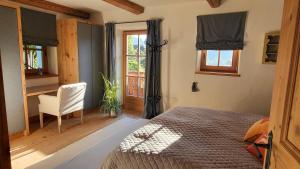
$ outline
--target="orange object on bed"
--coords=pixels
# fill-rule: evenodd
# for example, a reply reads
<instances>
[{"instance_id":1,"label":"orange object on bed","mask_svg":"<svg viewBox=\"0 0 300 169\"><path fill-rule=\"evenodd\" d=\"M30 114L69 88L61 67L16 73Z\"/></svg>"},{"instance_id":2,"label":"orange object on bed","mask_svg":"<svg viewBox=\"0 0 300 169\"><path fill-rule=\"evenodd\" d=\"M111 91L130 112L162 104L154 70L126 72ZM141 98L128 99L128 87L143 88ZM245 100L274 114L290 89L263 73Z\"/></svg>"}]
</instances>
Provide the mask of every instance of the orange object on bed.
<instances>
[{"instance_id":1,"label":"orange object on bed","mask_svg":"<svg viewBox=\"0 0 300 169\"><path fill-rule=\"evenodd\" d=\"M268 132L269 120L269 118L267 117L265 118L264 118L254 123L248 130L244 137L244 141L253 143L258 137L260 137L261 134L266 133Z\"/></svg>"}]
</instances>

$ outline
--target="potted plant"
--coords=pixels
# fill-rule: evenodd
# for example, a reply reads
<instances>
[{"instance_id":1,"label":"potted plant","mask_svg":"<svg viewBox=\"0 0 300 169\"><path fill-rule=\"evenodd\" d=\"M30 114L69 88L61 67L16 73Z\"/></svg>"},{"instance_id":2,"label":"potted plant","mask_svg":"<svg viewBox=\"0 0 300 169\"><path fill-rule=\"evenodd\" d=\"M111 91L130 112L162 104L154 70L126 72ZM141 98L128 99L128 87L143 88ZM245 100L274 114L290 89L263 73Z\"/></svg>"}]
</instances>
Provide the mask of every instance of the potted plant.
<instances>
[{"instance_id":1,"label":"potted plant","mask_svg":"<svg viewBox=\"0 0 300 169\"><path fill-rule=\"evenodd\" d=\"M120 102L118 99L117 95L117 91L119 88L119 87L118 83L114 81L112 82L110 82L110 80L102 74L102 77L104 81L104 92L102 108L105 113L109 113L111 117L117 117L117 114L120 110Z\"/></svg>"}]
</instances>

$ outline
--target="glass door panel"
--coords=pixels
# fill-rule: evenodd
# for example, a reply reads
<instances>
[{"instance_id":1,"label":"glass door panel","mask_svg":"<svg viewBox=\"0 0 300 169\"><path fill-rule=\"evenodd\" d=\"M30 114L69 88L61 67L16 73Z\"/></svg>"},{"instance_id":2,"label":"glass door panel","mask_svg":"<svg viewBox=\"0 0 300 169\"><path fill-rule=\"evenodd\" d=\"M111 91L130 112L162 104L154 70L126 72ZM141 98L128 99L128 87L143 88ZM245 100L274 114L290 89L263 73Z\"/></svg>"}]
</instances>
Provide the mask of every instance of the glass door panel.
<instances>
[{"instance_id":1,"label":"glass door panel","mask_svg":"<svg viewBox=\"0 0 300 169\"><path fill-rule=\"evenodd\" d=\"M143 32L135 32L137 33L132 32L132 34L128 34L126 37L126 96L140 97L143 98L144 94L144 82L146 63L146 39L147 35Z\"/></svg>"},{"instance_id":2,"label":"glass door panel","mask_svg":"<svg viewBox=\"0 0 300 169\"><path fill-rule=\"evenodd\" d=\"M147 38L146 31L125 31L124 34L124 58L125 62L124 67L125 65L124 72L124 83L125 81L124 88L124 105L125 109L134 108L141 111L143 110L144 89L145 83L146 60L146 40Z\"/></svg>"}]
</instances>

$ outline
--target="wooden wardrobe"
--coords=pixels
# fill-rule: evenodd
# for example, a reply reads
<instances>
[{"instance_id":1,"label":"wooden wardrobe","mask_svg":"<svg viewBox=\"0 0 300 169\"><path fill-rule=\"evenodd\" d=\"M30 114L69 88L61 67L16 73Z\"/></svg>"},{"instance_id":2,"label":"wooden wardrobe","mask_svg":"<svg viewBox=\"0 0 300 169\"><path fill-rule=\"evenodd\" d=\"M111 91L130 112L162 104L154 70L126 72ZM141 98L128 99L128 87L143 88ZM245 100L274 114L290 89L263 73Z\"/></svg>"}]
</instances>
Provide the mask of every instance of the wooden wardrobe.
<instances>
[{"instance_id":1,"label":"wooden wardrobe","mask_svg":"<svg viewBox=\"0 0 300 169\"><path fill-rule=\"evenodd\" d=\"M66 84L82 82L87 82L87 88L85 98L85 109L90 109L95 108L99 105L103 95L103 84L101 78L101 72L103 72L104 39L103 30L103 26L97 25L81 22L76 19L67 19L63 20L59 20L57 24L58 42L59 40L58 51L58 58L59 80L61 84Z\"/></svg>"}]
</instances>

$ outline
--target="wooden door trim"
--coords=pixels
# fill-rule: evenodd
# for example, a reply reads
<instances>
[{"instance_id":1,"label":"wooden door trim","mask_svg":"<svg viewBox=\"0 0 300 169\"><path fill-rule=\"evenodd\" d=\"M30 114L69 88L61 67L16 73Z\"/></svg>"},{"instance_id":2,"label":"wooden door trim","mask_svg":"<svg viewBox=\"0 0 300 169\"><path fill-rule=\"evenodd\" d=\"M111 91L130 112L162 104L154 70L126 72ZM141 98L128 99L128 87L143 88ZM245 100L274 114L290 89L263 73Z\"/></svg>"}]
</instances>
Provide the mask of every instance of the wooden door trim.
<instances>
[{"instance_id":1,"label":"wooden door trim","mask_svg":"<svg viewBox=\"0 0 300 169\"><path fill-rule=\"evenodd\" d=\"M19 6L17 9L16 7L17 13L18 28L19 44L20 61L21 77L22 86L23 100L24 116L25 126L25 130L24 134L27 135L31 134L30 133L29 124L29 117L28 106L27 97L26 92L27 94L26 87L26 83L25 70L23 56L23 42L21 18L21 12Z\"/></svg>"},{"instance_id":2,"label":"wooden door trim","mask_svg":"<svg viewBox=\"0 0 300 169\"><path fill-rule=\"evenodd\" d=\"M122 44L122 61L123 59L122 67L123 65L122 74L122 81L123 85L122 86L123 102L123 108L125 108L126 91L126 51L127 47L126 44L127 46L126 37L128 35L132 35L137 33L140 34L144 33L147 34L147 30L126 30L122 32L124 33L123 34L122 39L123 37Z\"/></svg>"}]
</instances>

